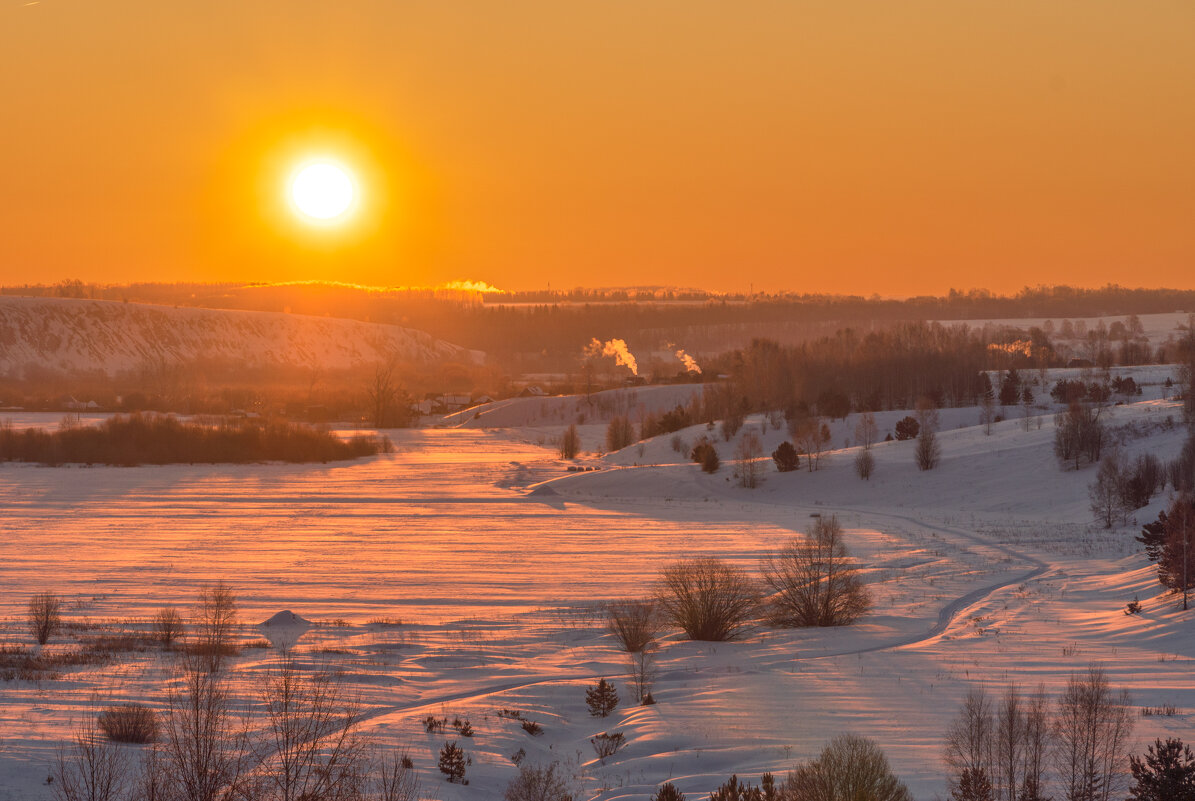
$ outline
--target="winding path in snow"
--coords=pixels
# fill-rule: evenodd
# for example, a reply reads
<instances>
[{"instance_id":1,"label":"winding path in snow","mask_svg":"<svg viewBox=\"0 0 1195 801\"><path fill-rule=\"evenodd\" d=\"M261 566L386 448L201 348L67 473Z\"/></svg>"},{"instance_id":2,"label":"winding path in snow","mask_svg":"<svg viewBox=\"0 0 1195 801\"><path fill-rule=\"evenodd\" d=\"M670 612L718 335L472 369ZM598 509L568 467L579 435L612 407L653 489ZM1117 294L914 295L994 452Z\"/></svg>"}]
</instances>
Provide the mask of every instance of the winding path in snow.
<instances>
[{"instance_id":1,"label":"winding path in snow","mask_svg":"<svg viewBox=\"0 0 1195 801\"><path fill-rule=\"evenodd\" d=\"M975 533L929 523L911 516L865 509L838 507L832 511L888 518L964 539L978 545L992 548L1033 566L1029 571L972 590L946 603L939 611L937 620L927 631L884 642L827 653L797 657L795 661L810 661L913 647L932 641L946 632L960 612L1007 587L1035 580L1051 570L1053 565L1003 544L992 542ZM578 674L545 676L511 683L486 686L463 691L419 699L410 703L375 709L365 717L373 718L394 714L408 714L438 708L445 704L466 701L476 702L484 698L506 692L526 689L542 685L573 681L597 681L599 675ZM541 485L543 489L531 491L526 497L529 502L536 502L545 489L555 496L555 491Z\"/></svg>"}]
</instances>

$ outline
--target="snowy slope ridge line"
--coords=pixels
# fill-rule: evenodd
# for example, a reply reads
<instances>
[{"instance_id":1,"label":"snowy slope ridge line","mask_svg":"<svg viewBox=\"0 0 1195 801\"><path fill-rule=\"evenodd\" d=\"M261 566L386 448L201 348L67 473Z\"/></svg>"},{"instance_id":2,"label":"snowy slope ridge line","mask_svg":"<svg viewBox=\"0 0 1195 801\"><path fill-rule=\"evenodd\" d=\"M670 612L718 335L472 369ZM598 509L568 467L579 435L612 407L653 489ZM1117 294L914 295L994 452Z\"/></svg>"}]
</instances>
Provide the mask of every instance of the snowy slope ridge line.
<instances>
[{"instance_id":1,"label":"snowy slope ridge line","mask_svg":"<svg viewBox=\"0 0 1195 801\"><path fill-rule=\"evenodd\" d=\"M426 333L402 327L342 319L268 312L182 308L102 301L49 298L0 297L0 374L20 375L31 367L65 373L100 371L111 376L124 371L191 364L197 362L227 364L246 369L276 367L339 370L361 367L391 360L428 363L442 361L482 362L484 355L437 339Z\"/></svg>"}]
</instances>

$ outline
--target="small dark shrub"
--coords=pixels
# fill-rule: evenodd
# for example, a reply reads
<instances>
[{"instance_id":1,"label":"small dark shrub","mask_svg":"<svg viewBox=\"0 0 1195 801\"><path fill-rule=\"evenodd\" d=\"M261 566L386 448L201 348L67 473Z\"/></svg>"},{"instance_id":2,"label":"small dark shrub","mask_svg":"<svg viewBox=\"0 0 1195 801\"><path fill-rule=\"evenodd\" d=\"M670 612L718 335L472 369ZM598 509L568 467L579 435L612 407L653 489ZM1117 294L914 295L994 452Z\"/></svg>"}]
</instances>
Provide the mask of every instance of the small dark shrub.
<instances>
[{"instance_id":1,"label":"small dark shrub","mask_svg":"<svg viewBox=\"0 0 1195 801\"><path fill-rule=\"evenodd\" d=\"M437 733L442 732L447 724L447 718L438 719L433 716L428 716L423 719L423 724L427 733Z\"/></svg>"},{"instance_id":2,"label":"small dark shrub","mask_svg":"<svg viewBox=\"0 0 1195 801\"><path fill-rule=\"evenodd\" d=\"M157 731L157 717L153 710L147 707L135 704L106 707L98 716L97 721L99 727L109 739L115 742L139 744L150 743L156 739Z\"/></svg>"},{"instance_id":3,"label":"small dark shrub","mask_svg":"<svg viewBox=\"0 0 1195 801\"><path fill-rule=\"evenodd\" d=\"M644 695L642 702L642 705L652 705L657 704L652 694L649 692Z\"/></svg>"},{"instance_id":4,"label":"small dark shrub","mask_svg":"<svg viewBox=\"0 0 1195 801\"><path fill-rule=\"evenodd\" d=\"M529 734L533 736L538 736L543 733L543 729L541 725L536 722L528 720L522 720L522 728Z\"/></svg>"},{"instance_id":5,"label":"small dark shrub","mask_svg":"<svg viewBox=\"0 0 1195 801\"><path fill-rule=\"evenodd\" d=\"M526 755L525 749L520 747L517 751L510 756L511 762L517 766L521 765L522 761L525 759Z\"/></svg>"},{"instance_id":6,"label":"small dark shrub","mask_svg":"<svg viewBox=\"0 0 1195 801\"><path fill-rule=\"evenodd\" d=\"M704 439L695 445L690 455L693 461L698 463L703 471L709 473L717 472L720 466L720 461L715 447L708 441Z\"/></svg>"},{"instance_id":7,"label":"small dark shrub","mask_svg":"<svg viewBox=\"0 0 1195 801\"><path fill-rule=\"evenodd\" d=\"M1136 596L1132 601L1127 604L1124 611L1125 615L1131 615L1140 614L1142 610L1141 604Z\"/></svg>"},{"instance_id":8,"label":"small dark shrub","mask_svg":"<svg viewBox=\"0 0 1195 801\"><path fill-rule=\"evenodd\" d=\"M181 616L172 605L161 609L154 615L152 627L154 636L164 647L168 648L178 639L182 637L184 630L184 624Z\"/></svg>"},{"instance_id":9,"label":"small dark shrub","mask_svg":"<svg viewBox=\"0 0 1195 801\"><path fill-rule=\"evenodd\" d=\"M573 801L573 795L570 791L569 784L558 763L553 763L546 767L530 765L520 765L519 774L507 785L502 801Z\"/></svg>"},{"instance_id":10,"label":"small dark shrub","mask_svg":"<svg viewBox=\"0 0 1195 801\"><path fill-rule=\"evenodd\" d=\"M463 720L457 716L452 723L453 728L463 737L472 737L474 734L474 730L467 718Z\"/></svg>"},{"instance_id":11,"label":"small dark shrub","mask_svg":"<svg viewBox=\"0 0 1195 801\"><path fill-rule=\"evenodd\" d=\"M655 603L650 599L629 599L612 603L607 609L607 629L615 636L626 651L633 652L641 651L656 637L658 621Z\"/></svg>"},{"instance_id":12,"label":"small dark shrub","mask_svg":"<svg viewBox=\"0 0 1195 801\"><path fill-rule=\"evenodd\" d=\"M61 599L56 595L49 593L43 593L34 596L30 601L28 607L28 623L30 631L40 645L45 645L49 639L61 626Z\"/></svg>"},{"instance_id":13,"label":"small dark shrub","mask_svg":"<svg viewBox=\"0 0 1195 801\"><path fill-rule=\"evenodd\" d=\"M911 416L906 416L897 422L895 428L896 439L900 441L910 440L916 437L920 430L920 424L917 419Z\"/></svg>"},{"instance_id":14,"label":"small dark shrub","mask_svg":"<svg viewBox=\"0 0 1195 801\"><path fill-rule=\"evenodd\" d=\"M591 738L591 743L599 759L605 759L615 754L625 743L624 733L620 732L603 733Z\"/></svg>"}]
</instances>

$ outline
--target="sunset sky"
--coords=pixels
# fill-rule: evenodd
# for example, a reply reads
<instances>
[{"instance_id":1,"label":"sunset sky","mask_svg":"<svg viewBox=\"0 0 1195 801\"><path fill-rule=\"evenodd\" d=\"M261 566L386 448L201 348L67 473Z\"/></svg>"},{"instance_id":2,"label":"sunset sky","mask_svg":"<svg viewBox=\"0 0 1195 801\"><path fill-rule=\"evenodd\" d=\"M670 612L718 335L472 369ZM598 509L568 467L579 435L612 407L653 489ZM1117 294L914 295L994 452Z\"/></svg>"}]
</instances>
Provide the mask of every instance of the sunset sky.
<instances>
[{"instance_id":1,"label":"sunset sky","mask_svg":"<svg viewBox=\"0 0 1195 801\"><path fill-rule=\"evenodd\" d=\"M103 282L337 280L387 286L481 280L505 288L648 285L902 295L979 287L1005 291L1039 283L1195 287L1195 3L1186 0L1130 2L1099 0L728 2L709 0L322 0L167 2L158 0L0 0L0 284L74 279ZM289 203L287 182L300 164L327 159L349 168L358 195L342 222L312 224Z\"/></svg>"}]
</instances>

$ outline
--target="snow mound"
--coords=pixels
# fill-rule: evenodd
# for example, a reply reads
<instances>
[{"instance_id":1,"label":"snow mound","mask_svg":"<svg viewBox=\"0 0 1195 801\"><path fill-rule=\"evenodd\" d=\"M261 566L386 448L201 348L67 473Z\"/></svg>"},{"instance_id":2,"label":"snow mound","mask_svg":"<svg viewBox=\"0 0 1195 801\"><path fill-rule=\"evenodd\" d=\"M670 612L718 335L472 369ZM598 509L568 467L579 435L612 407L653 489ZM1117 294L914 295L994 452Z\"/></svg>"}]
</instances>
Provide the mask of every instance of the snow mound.
<instances>
[{"instance_id":1,"label":"snow mound","mask_svg":"<svg viewBox=\"0 0 1195 801\"><path fill-rule=\"evenodd\" d=\"M285 610L279 612L260 624L262 627L309 627L313 624L290 610Z\"/></svg>"}]
</instances>

